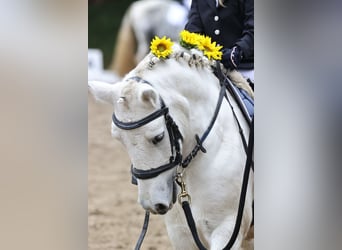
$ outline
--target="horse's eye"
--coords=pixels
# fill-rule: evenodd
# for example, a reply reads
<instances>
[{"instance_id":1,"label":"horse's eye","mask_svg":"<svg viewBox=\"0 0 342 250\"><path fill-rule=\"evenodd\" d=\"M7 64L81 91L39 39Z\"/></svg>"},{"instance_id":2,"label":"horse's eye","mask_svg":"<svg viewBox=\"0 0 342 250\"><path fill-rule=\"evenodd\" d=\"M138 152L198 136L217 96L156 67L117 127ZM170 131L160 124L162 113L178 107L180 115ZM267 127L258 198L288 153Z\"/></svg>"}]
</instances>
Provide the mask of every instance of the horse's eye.
<instances>
[{"instance_id":1,"label":"horse's eye","mask_svg":"<svg viewBox=\"0 0 342 250\"><path fill-rule=\"evenodd\" d=\"M152 143L155 145L161 141L164 137L164 132L162 132L162 133L156 136L152 139Z\"/></svg>"}]
</instances>

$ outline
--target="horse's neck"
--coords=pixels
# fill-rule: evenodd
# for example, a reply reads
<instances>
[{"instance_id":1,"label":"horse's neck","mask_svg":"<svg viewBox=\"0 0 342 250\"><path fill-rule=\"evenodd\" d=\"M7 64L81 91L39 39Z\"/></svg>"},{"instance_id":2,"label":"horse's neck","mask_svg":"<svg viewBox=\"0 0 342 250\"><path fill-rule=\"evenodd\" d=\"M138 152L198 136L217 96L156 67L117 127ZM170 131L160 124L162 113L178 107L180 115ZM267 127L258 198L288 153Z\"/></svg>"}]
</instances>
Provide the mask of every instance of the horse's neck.
<instances>
[{"instance_id":1,"label":"horse's neck","mask_svg":"<svg viewBox=\"0 0 342 250\"><path fill-rule=\"evenodd\" d=\"M178 65L172 65L172 67L161 69L159 76L160 78L156 87L158 91L163 98L165 102L169 107L171 115L174 117L184 136L183 149L183 154L189 154L195 145L195 135L197 134L201 137L206 130L214 114L219 95L219 82L212 72L206 69L200 70L193 68L182 67ZM232 114L228 107L227 103L223 103L216 121L214 126L209 134L219 134L216 130L220 130L220 134L224 130L223 136L228 136L228 132L237 132L235 122ZM204 144L210 147L215 144L218 144L216 137L208 136Z\"/></svg>"}]
</instances>

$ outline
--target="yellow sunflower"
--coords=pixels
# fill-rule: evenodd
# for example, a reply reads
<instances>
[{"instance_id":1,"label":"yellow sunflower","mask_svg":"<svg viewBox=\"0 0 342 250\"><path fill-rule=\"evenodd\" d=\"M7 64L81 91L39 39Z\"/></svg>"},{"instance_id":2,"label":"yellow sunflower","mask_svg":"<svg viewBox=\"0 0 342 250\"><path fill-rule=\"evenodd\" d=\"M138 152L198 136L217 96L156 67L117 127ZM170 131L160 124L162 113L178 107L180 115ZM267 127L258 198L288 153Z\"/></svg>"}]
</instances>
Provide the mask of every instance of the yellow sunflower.
<instances>
[{"instance_id":1,"label":"yellow sunflower","mask_svg":"<svg viewBox=\"0 0 342 250\"><path fill-rule=\"evenodd\" d=\"M202 52L203 50L204 55L208 57L208 59L222 60L222 52L219 50L223 47L222 46L218 46L217 47L216 42L211 42L211 38L207 36L201 39L199 44L198 45L198 50L199 48Z\"/></svg>"},{"instance_id":2,"label":"yellow sunflower","mask_svg":"<svg viewBox=\"0 0 342 250\"><path fill-rule=\"evenodd\" d=\"M199 44L201 39L203 39L203 36L199 34L190 32L186 30L184 30L180 32L180 45L186 48L190 49L195 47Z\"/></svg>"},{"instance_id":3,"label":"yellow sunflower","mask_svg":"<svg viewBox=\"0 0 342 250\"><path fill-rule=\"evenodd\" d=\"M164 36L161 38L157 37L159 36L154 36L156 37L151 41L151 45L150 48L152 53L159 58L161 57L163 58L167 58L172 52L172 48L173 42L169 39L171 38L167 38Z\"/></svg>"}]
</instances>

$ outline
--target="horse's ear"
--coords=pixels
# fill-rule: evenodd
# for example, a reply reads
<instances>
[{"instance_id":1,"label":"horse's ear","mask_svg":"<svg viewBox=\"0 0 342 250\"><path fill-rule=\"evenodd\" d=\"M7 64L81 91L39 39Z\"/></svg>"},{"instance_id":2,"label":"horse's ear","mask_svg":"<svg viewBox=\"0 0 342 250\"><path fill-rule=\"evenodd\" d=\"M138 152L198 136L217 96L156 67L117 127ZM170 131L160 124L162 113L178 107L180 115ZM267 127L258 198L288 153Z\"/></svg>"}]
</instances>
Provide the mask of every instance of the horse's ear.
<instances>
[{"instance_id":1,"label":"horse's ear","mask_svg":"<svg viewBox=\"0 0 342 250\"><path fill-rule=\"evenodd\" d=\"M158 95L156 91L151 87L147 85L143 88L140 93L140 98L143 103L151 104L154 107L158 106L157 105Z\"/></svg>"},{"instance_id":2,"label":"horse's ear","mask_svg":"<svg viewBox=\"0 0 342 250\"><path fill-rule=\"evenodd\" d=\"M104 82L98 81L89 81L88 84L88 89L95 98L98 101L105 102L111 104L113 104L115 99L116 85L118 84L112 84Z\"/></svg>"}]
</instances>

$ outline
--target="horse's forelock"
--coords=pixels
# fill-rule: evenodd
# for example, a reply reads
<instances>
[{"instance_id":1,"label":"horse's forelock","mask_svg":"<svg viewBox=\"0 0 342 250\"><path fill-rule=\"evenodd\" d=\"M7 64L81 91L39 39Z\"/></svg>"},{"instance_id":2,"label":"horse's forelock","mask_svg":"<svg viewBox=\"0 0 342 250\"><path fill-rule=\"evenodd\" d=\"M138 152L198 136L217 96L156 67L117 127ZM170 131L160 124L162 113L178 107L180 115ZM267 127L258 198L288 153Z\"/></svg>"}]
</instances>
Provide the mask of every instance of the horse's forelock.
<instances>
[{"instance_id":1,"label":"horse's forelock","mask_svg":"<svg viewBox=\"0 0 342 250\"><path fill-rule=\"evenodd\" d=\"M130 108L130 103L132 102L132 98L134 94L134 87L132 83L130 82L129 82L123 86L120 93L119 100L118 98L117 103L121 108L122 109L128 111Z\"/></svg>"},{"instance_id":2,"label":"horse's forelock","mask_svg":"<svg viewBox=\"0 0 342 250\"><path fill-rule=\"evenodd\" d=\"M131 95L132 97L133 89L133 84L131 83L126 84L122 89L121 94L122 97L125 97L125 99L130 99Z\"/></svg>"}]
</instances>

